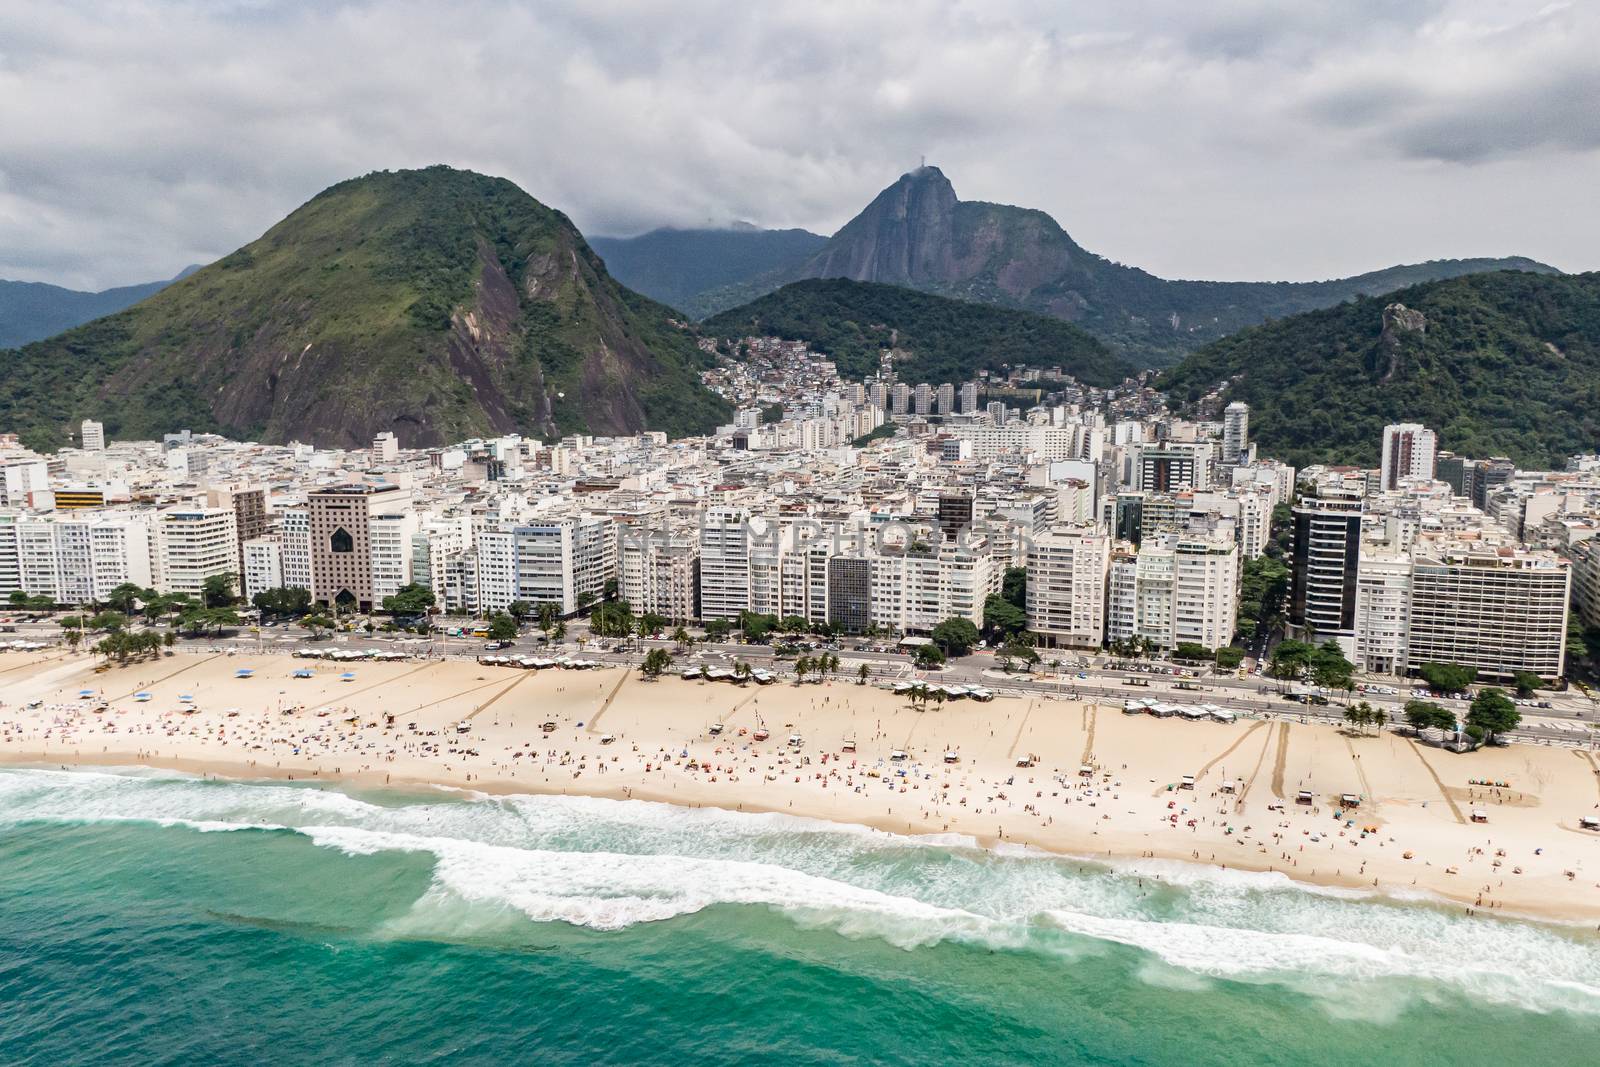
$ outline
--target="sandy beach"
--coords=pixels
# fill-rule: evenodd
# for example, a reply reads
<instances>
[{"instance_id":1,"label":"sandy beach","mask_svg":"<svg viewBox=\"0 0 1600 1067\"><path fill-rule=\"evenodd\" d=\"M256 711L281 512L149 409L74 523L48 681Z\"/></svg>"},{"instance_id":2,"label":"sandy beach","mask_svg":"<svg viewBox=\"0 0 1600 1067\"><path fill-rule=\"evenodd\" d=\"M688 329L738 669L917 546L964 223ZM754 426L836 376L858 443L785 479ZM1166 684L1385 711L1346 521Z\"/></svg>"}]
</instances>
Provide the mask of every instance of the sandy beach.
<instances>
[{"instance_id":1,"label":"sandy beach","mask_svg":"<svg viewBox=\"0 0 1600 1067\"><path fill-rule=\"evenodd\" d=\"M1121 707L1041 699L961 700L921 710L887 691L846 681L761 686L642 677L624 669L526 671L462 661L332 664L277 656L186 653L116 668L81 654L0 653L0 762L52 766L151 766L226 777L337 780L363 786L432 784L493 792L577 794L801 815L907 833L956 833L1152 869L1171 859L1278 873L1316 885L1444 897L1475 914L1514 914L1569 922L1600 923L1600 834L1580 829L1580 817L1600 815L1600 763L1593 752L1525 744L1454 755L1395 733L1354 734L1331 726L1268 718L1222 723L1124 714ZM1338 800L1346 792L1363 798L1358 809L1342 813Z\"/></svg>"}]
</instances>

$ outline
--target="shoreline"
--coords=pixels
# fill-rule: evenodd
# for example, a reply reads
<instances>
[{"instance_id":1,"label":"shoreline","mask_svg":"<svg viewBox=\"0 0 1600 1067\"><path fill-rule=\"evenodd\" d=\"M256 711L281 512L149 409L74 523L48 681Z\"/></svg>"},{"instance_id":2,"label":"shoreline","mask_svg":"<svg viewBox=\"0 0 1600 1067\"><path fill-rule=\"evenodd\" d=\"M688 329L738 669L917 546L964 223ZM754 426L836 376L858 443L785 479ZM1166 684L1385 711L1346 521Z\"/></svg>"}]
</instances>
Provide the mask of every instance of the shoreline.
<instances>
[{"instance_id":1,"label":"shoreline","mask_svg":"<svg viewBox=\"0 0 1600 1067\"><path fill-rule=\"evenodd\" d=\"M456 662L363 664L354 680L322 667L312 681L283 683L276 704L308 694L321 698L285 709L263 706L262 680L228 677L252 658L193 655L95 672L86 656L0 661L0 763L49 769L146 768L241 781L294 781L367 789L455 789L490 795L566 795L795 816L911 837L957 834L990 851L1002 843L1135 872L1142 861L1282 876L1291 883L1570 926L1600 924L1600 839L1538 812L1550 800L1587 816L1600 792L1592 757L1563 750L1500 750L1444 760L1395 735L1352 736L1334 728L1267 718L1222 725L1124 716L1119 707L1013 697L916 712L884 691L843 682L744 688L670 678L649 682L625 670L528 672ZM1333 796L1346 780L1367 799L1365 813L1334 819L1334 810L1285 802L1302 783L1316 783L1319 797ZM1482 777L1540 786L1496 796L1444 781L1482 765ZM93 684L108 710L97 716L72 698ZM1462 806L1486 805L1491 827L1466 822ZM172 707L180 687L205 710L186 715ZM820 734L859 742L859 755L816 740ZM757 722L770 722L771 742L752 741ZM16 698L56 699L30 712ZM792 731L806 736L794 750L780 743ZM1028 767L1014 766L1017 753L1041 757ZM708 722L726 723L725 735L708 735ZM157 694L146 704L129 701L140 690ZM892 751L908 752L906 763L889 763Z\"/></svg>"}]
</instances>

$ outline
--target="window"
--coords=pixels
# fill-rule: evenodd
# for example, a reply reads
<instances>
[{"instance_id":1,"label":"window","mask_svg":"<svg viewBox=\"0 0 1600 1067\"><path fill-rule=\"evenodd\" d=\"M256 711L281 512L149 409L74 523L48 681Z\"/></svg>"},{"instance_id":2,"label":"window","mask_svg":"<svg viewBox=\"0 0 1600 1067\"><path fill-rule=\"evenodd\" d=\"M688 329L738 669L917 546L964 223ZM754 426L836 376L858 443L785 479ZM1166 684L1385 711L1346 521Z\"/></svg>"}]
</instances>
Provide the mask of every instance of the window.
<instances>
[{"instance_id":1,"label":"window","mask_svg":"<svg viewBox=\"0 0 1600 1067\"><path fill-rule=\"evenodd\" d=\"M342 527L338 527L330 537L330 548L333 553L347 554L353 552L353 539L350 533Z\"/></svg>"}]
</instances>

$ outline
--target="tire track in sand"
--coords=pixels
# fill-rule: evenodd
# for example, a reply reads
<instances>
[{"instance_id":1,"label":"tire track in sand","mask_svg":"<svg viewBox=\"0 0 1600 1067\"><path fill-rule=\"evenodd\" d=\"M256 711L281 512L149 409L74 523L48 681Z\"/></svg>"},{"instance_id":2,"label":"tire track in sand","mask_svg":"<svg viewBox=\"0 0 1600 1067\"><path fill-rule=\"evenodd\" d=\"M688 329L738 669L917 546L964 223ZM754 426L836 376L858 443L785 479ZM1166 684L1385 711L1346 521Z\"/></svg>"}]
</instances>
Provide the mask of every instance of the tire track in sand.
<instances>
[{"instance_id":1,"label":"tire track in sand","mask_svg":"<svg viewBox=\"0 0 1600 1067\"><path fill-rule=\"evenodd\" d=\"M1451 811L1458 823L1466 824L1467 820L1456 803L1449 795L1445 785L1413 739L1407 738L1407 742L1438 788L1440 795Z\"/></svg>"},{"instance_id":2,"label":"tire track in sand","mask_svg":"<svg viewBox=\"0 0 1600 1067\"><path fill-rule=\"evenodd\" d=\"M1204 765L1195 775L1196 787L1203 780L1205 776L1212 768L1239 748L1248 737L1262 727L1269 725L1261 720L1254 723L1223 751Z\"/></svg>"},{"instance_id":3,"label":"tire track in sand","mask_svg":"<svg viewBox=\"0 0 1600 1067\"><path fill-rule=\"evenodd\" d=\"M1085 704L1084 710L1086 723L1086 739L1080 763L1084 765L1090 764L1092 760L1097 722L1098 703Z\"/></svg>"},{"instance_id":4,"label":"tire track in sand","mask_svg":"<svg viewBox=\"0 0 1600 1067\"><path fill-rule=\"evenodd\" d=\"M1287 800L1284 793L1284 780L1289 743L1289 722L1280 722L1277 747L1271 785L1272 792L1280 802Z\"/></svg>"},{"instance_id":5,"label":"tire track in sand","mask_svg":"<svg viewBox=\"0 0 1600 1067\"><path fill-rule=\"evenodd\" d=\"M1243 787L1236 798L1236 810L1242 810L1243 804L1259 774L1272 740L1271 724L1267 723L1267 729L1264 735L1262 747L1258 754L1257 761Z\"/></svg>"}]
</instances>

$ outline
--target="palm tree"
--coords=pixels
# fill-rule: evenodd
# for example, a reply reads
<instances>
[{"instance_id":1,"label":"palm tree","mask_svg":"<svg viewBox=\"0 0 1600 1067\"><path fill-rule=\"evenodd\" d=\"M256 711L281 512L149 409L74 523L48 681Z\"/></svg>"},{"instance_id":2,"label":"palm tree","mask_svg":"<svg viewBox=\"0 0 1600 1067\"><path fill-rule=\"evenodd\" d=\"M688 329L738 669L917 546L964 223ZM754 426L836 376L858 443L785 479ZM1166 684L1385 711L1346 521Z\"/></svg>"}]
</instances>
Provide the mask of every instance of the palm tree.
<instances>
[{"instance_id":1,"label":"palm tree","mask_svg":"<svg viewBox=\"0 0 1600 1067\"><path fill-rule=\"evenodd\" d=\"M864 662L860 664L857 673L858 685L866 685L870 677L870 670L868 664Z\"/></svg>"},{"instance_id":2,"label":"palm tree","mask_svg":"<svg viewBox=\"0 0 1600 1067\"><path fill-rule=\"evenodd\" d=\"M747 662L740 660L734 664L733 671L736 681L741 685L748 681L753 673L751 667Z\"/></svg>"},{"instance_id":3,"label":"palm tree","mask_svg":"<svg viewBox=\"0 0 1600 1067\"><path fill-rule=\"evenodd\" d=\"M813 662L809 657L801 656L795 661L794 668L797 684L803 683L805 675L810 672L813 666Z\"/></svg>"},{"instance_id":4,"label":"palm tree","mask_svg":"<svg viewBox=\"0 0 1600 1067\"><path fill-rule=\"evenodd\" d=\"M672 639L677 646L681 649L685 648L692 643L692 639L685 627L680 624L673 630Z\"/></svg>"}]
</instances>

